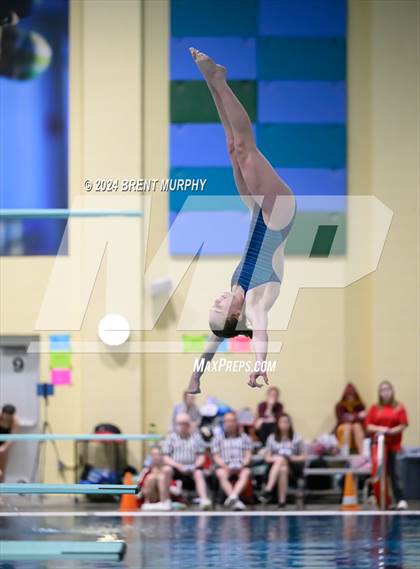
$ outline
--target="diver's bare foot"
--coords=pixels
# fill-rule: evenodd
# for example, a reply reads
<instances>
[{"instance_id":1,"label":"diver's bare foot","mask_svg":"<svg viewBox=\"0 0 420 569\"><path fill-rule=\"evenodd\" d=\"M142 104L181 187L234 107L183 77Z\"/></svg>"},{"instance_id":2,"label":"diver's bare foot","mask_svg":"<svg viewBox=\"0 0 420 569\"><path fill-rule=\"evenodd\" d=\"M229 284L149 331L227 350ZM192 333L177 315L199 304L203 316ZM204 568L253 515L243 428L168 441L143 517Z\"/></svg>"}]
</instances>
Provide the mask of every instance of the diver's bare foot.
<instances>
[{"instance_id":1,"label":"diver's bare foot","mask_svg":"<svg viewBox=\"0 0 420 569\"><path fill-rule=\"evenodd\" d=\"M200 383L200 379L196 378L191 378L191 379L187 388L187 393L192 394L197 394L201 393Z\"/></svg>"},{"instance_id":2,"label":"diver's bare foot","mask_svg":"<svg viewBox=\"0 0 420 569\"><path fill-rule=\"evenodd\" d=\"M217 64L207 55L203 53L192 47L191 46L190 52L195 62L199 68L205 78L209 83L213 83L221 81L225 81L226 77L226 69L224 66Z\"/></svg>"}]
</instances>

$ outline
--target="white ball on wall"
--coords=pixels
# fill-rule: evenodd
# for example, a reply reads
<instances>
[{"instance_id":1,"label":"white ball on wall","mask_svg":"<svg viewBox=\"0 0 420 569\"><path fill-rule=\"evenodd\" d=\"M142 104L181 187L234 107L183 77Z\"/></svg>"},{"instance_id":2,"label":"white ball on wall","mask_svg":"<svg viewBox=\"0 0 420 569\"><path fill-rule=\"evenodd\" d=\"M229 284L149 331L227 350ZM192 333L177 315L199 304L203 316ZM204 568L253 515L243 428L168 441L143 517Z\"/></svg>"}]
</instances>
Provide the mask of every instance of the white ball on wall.
<instances>
[{"instance_id":1,"label":"white ball on wall","mask_svg":"<svg viewBox=\"0 0 420 569\"><path fill-rule=\"evenodd\" d=\"M130 327L127 319L120 315L116 314L107 314L100 320L98 327L98 333L99 337L106 345L113 346L118 346L127 341L130 333Z\"/></svg>"}]
</instances>

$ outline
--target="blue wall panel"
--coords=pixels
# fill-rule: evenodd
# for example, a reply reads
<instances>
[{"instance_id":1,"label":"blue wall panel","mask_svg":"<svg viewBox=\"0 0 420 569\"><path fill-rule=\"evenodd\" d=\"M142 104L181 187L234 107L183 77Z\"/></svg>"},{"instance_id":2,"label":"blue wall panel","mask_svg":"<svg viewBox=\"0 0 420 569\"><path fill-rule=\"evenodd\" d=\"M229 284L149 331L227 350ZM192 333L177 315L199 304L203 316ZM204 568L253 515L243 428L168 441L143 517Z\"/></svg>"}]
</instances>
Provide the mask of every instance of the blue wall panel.
<instances>
[{"instance_id":1,"label":"blue wall panel","mask_svg":"<svg viewBox=\"0 0 420 569\"><path fill-rule=\"evenodd\" d=\"M173 37L206 36L213 36L217 37L226 36L244 37L255 36L257 32L257 20L258 0L171 0L171 31Z\"/></svg>"},{"instance_id":2,"label":"blue wall panel","mask_svg":"<svg viewBox=\"0 0 420 569\"><path fill-rule=\"evenodd\" d=\"M207 166L231 166L226 148L225 137L223 129L219 124L172 124L170 130L170 162L172 167Z\"/></svg>"},{"instance_id":3,"label":"blue wall panel","mask_svg":"<svg viewBox=\"0 0 420 569\"><path fill-rule=\"evenodd\" d=\"M266 81L258 81L258 123L295 123L299 122L310 123L344 123L346 119L346 86L344 82L337 82L315 81L311 82L297 81L292 82Z\"/></svg>"},{"instance_id":4,"label":"blue wall panel","mask_svg":"<svg viewBox=\"0 0 420 569\"><path fill-rule=\"evenodd\" d=\"M191 191L185 192L170 192L170 211L178 211L184 207L185 200L190 196L195 196L200 199L190 203L188 207L200 208L204 210L220 210L229 209L243 210L243 203L239 196L233 179L232 168L228 167L211 168L199 167L195 168L172 168L170 172L170 177L174 179L207 179L204 192ZM230 196L227 200L222 200L223 196ZM205 199L210 196L209 200Z\"/></svg>"},{"instance_id":5,"label":"blue wall panel","mask_svg":"<svg viewBox=\"0 0 420 569\"><path fill-rule=\"evenodd\" d=\"M202 246L201 255L236 255L243 250L246 240L251 216L247 212L225 211L205 211L201 212L193 211L191 212L182 212L177 215L171 213L170 242L170 253L178 255L189 255L197 253Z\"/></svg>"},{"instance_id":6,"label":"blue wall panel","mask_svg":"<svg viewBox=\"0 0 420 569\"><path fill-rule=\"evenodd\" d=\"M194 47L205 53L211 54L211 57L216 61L222 61L228 70L228 79L256 79L256 39L253 37L249 38L225 37L221 43L220 38L199 37L177 38L171 39L171 80L202 80L203 78L197 67L192 61L191 55L189 51L189 47Z\"/></svg>"},{"instance_id":7,"label":"blue wall panel","mask_svg":"<svg viewBox=\"0 0 420 569\"><path fill-rule=\"evenodd\" d=\"M278 173L290 186L296 195L306 195L310 196L323 195L345 195L347 191L346 188L347 178L345 169L321 169L303 168L276 168Z\"/></svg>"},{"instance_id":8,"label":"blue wall panel","mask_svg":"<svg viewBox=\"0 0 420 569\"><path fill-rule=\"evenodd\" d=\"M298 215L286 250L300 254L309 254L312 236L319 223L341 223L345 228L346 196L346 17L347 7L346 0L171 0L171 81L203 80L191 59L188 48L194 46L228 68L228 79L257 81L255 130L258 147L297 195ZM205 192L170 192L171 255L184 255L197 252L202 242L207 241L200 253L206 255L241 254L248 229L248 219L243 201L232 197L238 195L234 182L223 129L216 115L206 114L207 119L197 117L196 99L186 105L178 123L170 126L170 178L207 178ZM344 252L344 229L334 241L333 250L335 254ZM175 95L181 97L183 92L174 91Z\"/></svg>"},{"instance_id":9,"label":"blue wall panel","mask_svg":"<svg viewBox=\"0 0 420 569\"><path fill-rule=\"evenodd\" d=\"M259 37L257 44L257 77L261 80L305 80L344 81L346 72L346 47L344 38L317 38L271 37Z\"/></svg>"},{"instance_id":10,"label":"blue wall panel","mask_svg":"<svg viewBox=\"0 0 420 569\"><path fill-rule=\"evenodd\" d=\"M275 167L296 168L317 168L344 169L346 162L346 131L344 126L339 124L269 124L271 125L261 124L257 126L257 138L259 147L262 152Z\"/></svg>"},{"instance_id":11,"label":"blue wall panel","mask_svg":"<svg viewBox=\"0 0 420 569\"><path fill-rule=\"evenodd\" d=\"M207 179L204 192L190 191L176 191L169 194L171 212L175 213L184 208L184 211L227 211L232 210L246 212L246 206L239 196L234 182L231 168L173 168L170 173L170 178L191 179ZM299 211L345 211L346 205L346 173L344 169L339 170L325 169L306 169L302 168L290 169L281 168L276 170L279 174L293 189L297 197ZM188 204L184 203L189 198Z\"/></svg>"},{"instance_id":12,"label":"blue wall panel","mask_svg":"<svg viewBox=\"0 0 420 569\"><path fill-rule=\"evenodd\" d=\"M300 215L303 212L345 212L347 205L347 196L339 196L335 195L331 196L325 195L314 195L310 196L306 195L304 196L296 195L297 209Z\"/></svg>"},{"instance_id":13,"label":"blue wall panel","mask_svg":"<svg viewBox=\"0 0 420 569\"><path fill-rule=\"evenodd\" d=\"M344 36L346 32L346 0L259 0L259 34L266 36L290 36L313 37Z\"/></svg>"}]
</instances>

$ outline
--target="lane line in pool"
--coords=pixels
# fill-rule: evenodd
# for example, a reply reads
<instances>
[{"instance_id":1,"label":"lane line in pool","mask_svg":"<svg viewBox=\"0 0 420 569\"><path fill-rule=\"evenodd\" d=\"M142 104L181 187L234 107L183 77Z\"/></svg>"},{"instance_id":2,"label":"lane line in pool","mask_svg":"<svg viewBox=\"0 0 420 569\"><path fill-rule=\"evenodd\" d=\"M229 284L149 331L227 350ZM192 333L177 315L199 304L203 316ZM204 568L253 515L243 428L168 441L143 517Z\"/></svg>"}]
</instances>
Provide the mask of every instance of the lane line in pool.
<instances>
[{"instance_id":1,"label":"lane line in pool","mask_svg":"<svg viewBox=\"0 0 420 569\"><path fill-rule=\"evenodd\" d=\"M60 517L87 517L91 516L98 517L174 517L178 516L185 517L237 517L241 516L252 517L278 517L283 516L308 517L359 516L420 516L420 510L392 511L359 511L355 512L349 511L332 511L310 510L312 511L298 512L292 511L288 512L266 511L243 511L239 512L209 511L163 512L158 511L154 512L150 511L146 512L96 511L44 511L0 512L0 517L41 517L45 516Z\"/></svg>"}]
</instances>

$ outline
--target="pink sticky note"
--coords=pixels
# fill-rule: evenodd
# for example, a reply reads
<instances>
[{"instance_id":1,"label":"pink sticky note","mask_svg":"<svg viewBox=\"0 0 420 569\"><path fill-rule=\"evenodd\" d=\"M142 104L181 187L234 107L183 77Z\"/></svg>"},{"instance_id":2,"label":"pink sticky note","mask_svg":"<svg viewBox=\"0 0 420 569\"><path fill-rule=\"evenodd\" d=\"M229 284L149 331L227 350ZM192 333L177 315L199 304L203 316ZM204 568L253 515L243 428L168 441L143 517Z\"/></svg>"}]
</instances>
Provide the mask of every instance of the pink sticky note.
<instances>
[{"instance_id":1,"label":"pink sticky note","mask_svg":"<svg viewBox=\"0 0 420 569\"><path fill-rule=\"evenodd\" d=\"M53 385L70 385L71 383L71 370L69 369L60 369L54 368L56 369L51 369L51 381Z\"/></svg>"},{"instance_id":2,"label":"pink sticky note","mask_svg":"<svg viewBox=\"0 0 420 569\"><path fill-rule=\"evenodd\" d=\"M249 337L240 335L229 339L229 352L249 352L251 349L251 340Z\"/></svg>"}]
</instances>

